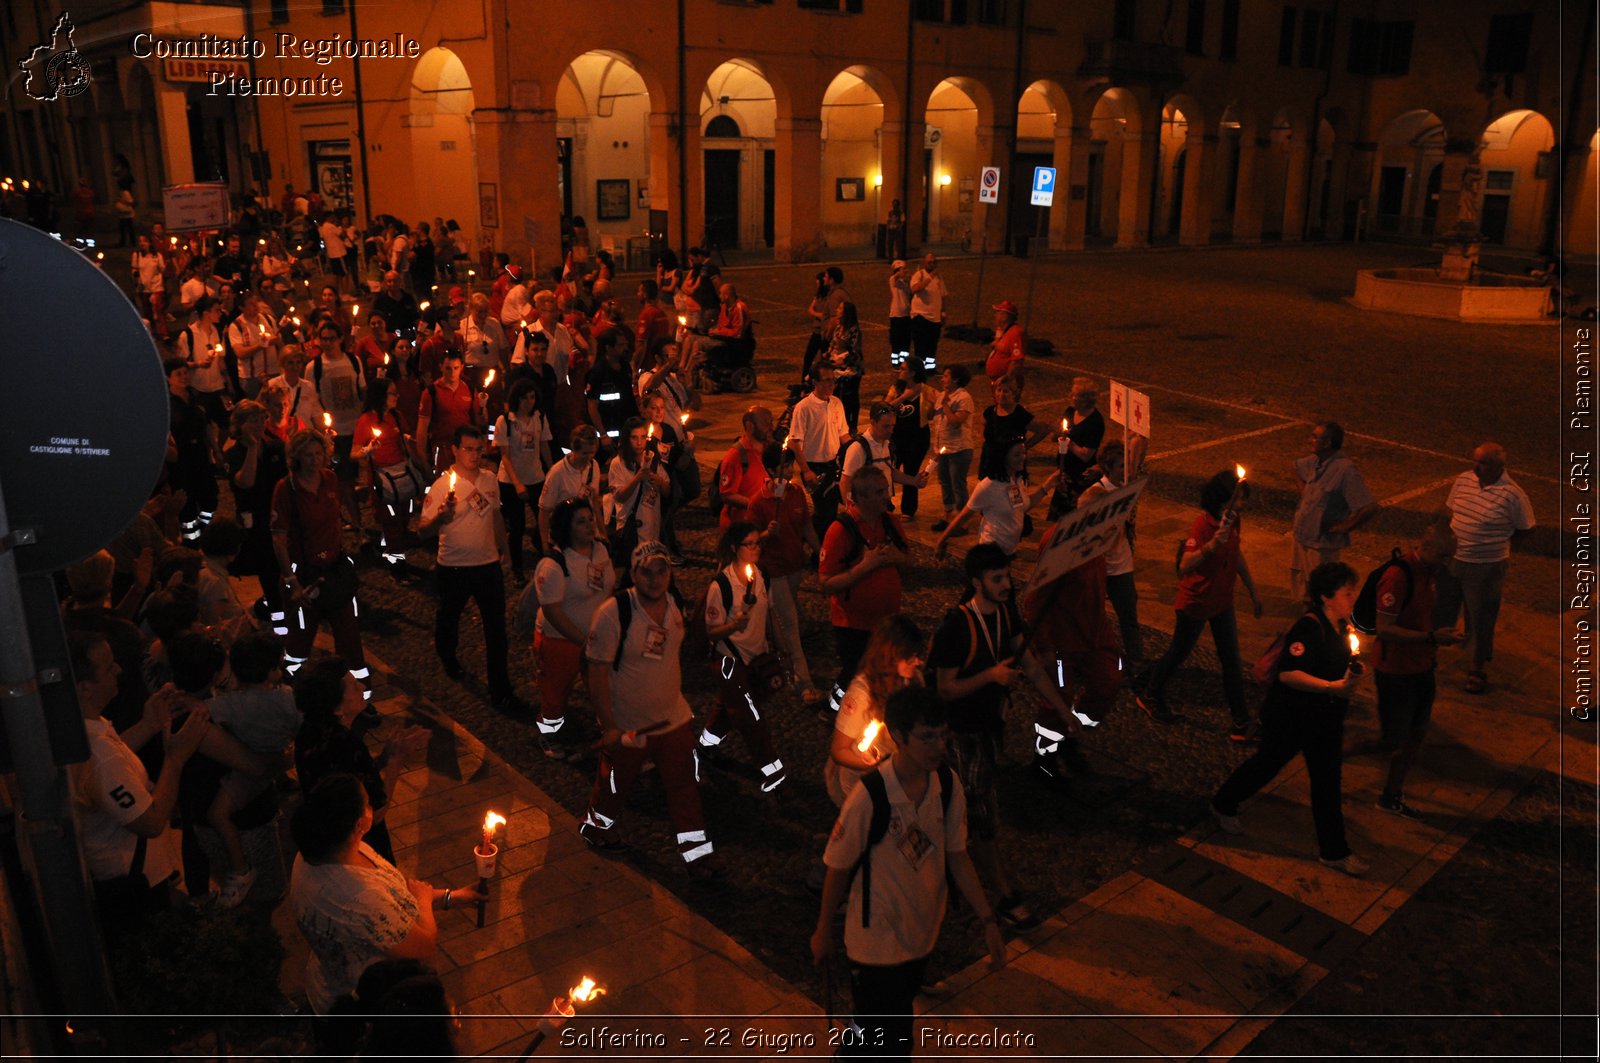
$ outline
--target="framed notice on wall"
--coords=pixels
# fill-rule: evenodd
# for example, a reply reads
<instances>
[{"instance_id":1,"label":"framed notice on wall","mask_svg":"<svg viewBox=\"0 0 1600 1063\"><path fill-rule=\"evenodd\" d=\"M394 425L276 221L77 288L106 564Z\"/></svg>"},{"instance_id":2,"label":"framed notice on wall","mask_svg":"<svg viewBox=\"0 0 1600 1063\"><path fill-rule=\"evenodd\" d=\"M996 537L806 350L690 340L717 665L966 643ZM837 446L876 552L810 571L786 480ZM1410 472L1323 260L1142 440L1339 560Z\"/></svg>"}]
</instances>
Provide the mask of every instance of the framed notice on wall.
<instances>
[{"instance_id":1,"label":"framed notice on wall","mask_svg":"<svg viewBox=\"0 0 1600 1063\"><path fill-rule=\"evenodd\" d=\"M596 198L598 219L602 221L628 220L631 216L630 183L629 179L604 179L596 181L597 191Z\"/></svg>"},{"instance_id":2,"label":"framed notice on wall","mask_svg":"<svg viewBox=\"0 0 1600 1063\"><path fill-rule=\"evenodd\" d=\"M492 183L479 182L480 211L480 227L493 229L499 227L497 185Z\"/></svg>"},{"instance_id":3,"label":"framed notice on wall","mask_svg":"<svg viewBox=\"0 0 1600 1063\"><path fill-rule=\"evenodd\" d=\"M866 181L864 177L836 178L836 202L864 202Z\"/></svg>"}]
</instances>

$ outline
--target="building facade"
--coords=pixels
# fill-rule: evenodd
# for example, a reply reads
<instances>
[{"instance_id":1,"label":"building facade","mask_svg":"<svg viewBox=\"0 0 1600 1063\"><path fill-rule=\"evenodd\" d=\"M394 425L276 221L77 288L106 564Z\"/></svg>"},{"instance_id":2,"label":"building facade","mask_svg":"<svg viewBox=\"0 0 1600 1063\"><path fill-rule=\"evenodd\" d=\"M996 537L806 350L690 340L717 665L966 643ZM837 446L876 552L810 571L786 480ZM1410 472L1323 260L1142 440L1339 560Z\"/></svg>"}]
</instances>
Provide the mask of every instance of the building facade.
<instances>
[{"instance_id":1,"label":"building facade","mask_svg":"<svg viewBox=\"0 0 1600 1063\"><path fill-rule=\"evenodd\" d=\"M1076 4L996 0L618 0L594 5L248 0L240 5L158 3L72 12L94 75L90 92L60 105L11 92L3 143L6 169L32 169L65 185L78 172L109 188L111 159L125 155L145 188L213 177L280 196L286 183L367 214L456 219L475 241L550 265L561 258L563 230L582 217L591 239L644 267L652 229L674 247L713 240L725 249L770 249L777 261L811 260L872 245L895 199L901 202L909 244L1016 250L1043 241L1051 248L1376 237L1426 241L1456 224L1463 184L1478 185L1478 223L1491 244L1534 250L1565 234L1569 254L1595 252L1596 152L1594 5L1571 0L1310 0L1108 0ZM265 55L184 63L130 55L128 37L142 27L178 41L207 33L262 42ZM216 94L207 80L218 68L270 85L337 77L342 91L268 95ZM278 34L302 41L394 42L395 55L280 55ZM50 28L38 6L7 5L7 56L13 61ZM1035 167L1057 170L1054 205L1028 205ZM997 204L980 201L982 167L1001 168Z\"/></svg>"}]
</instances>

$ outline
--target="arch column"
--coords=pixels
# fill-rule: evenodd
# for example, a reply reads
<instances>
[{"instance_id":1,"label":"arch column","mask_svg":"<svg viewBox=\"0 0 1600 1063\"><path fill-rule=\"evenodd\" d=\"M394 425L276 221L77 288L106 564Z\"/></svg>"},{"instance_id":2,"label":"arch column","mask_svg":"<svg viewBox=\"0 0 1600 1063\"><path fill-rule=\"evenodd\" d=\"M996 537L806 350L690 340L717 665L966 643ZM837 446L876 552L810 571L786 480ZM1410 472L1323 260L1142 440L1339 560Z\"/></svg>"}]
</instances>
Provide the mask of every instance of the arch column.
<instances>
[{"instance_id":1,"label":"arch column","mask_svg":"<svg viewBox=\"0 0 1600 1063\"><path fill-rule=\"evenodd\" d=\"M900 150L904 153L906 140L910 143L911 171L903 175L907 193L903 202L908 262L921 246L921 220L923 207L928 194L936 194L935 189L924 190L922 165L923 147L927 126L925 121L912 122L904 131ZM895 163L897 171L903 160L897 156Z\"/></svg>"},{"instance_id":2,"label":"arch column","mask_svg":"<svg viewBox=\"0 0 1600 1063\"><path fill-rule=\"evenodd\" d=\"M1236 186L1233 234L1233 241L1239 243L1260 243L1263 221L1262 185L1263 181L1262 167L1270 153L1270 142L1254 137L1242 137Z\"/></svg>"},{"instance_id":3,"label":"arch column","mask_svg":"<svg viewBox=\"0 0 1600 1063\"><path fill-rule=\"evenodd\" d=\"M1058 172L1058 198L1051 214L1049 229L1049 247L1053 250L1081 250L1085 245L1088 169L1090 149L1090 133L1088 128L1058 127L1055 132L1054 147L1054 164ZM1073 189L1085 189L1085 195L1073 196Z\"/></svg>"},{"instance_id":4,"label":"arch column","mask_svg":"<svg viewBox=\"0 0 1600 1063\"><path fill-rule=\"evenodd\" d=\"M1119 210L1117 248L1149 246L1151 229L1151 188L1158 178L1157 167L1160 152L1158 123L1145 122L1137 136L1128 136L1123 138L1121 187L1118 206Z\"/></svg>"},{"instance_id":5,"label":"arch column","mask_svg":"<svg viewBox=\"0 0 1600 1063\"><path fill-rule=\"evenodd\" d=\"M186 92L164 85L156 85L154 90L164 173L169 184L193 183L194 177L193 158L189 132Z\"/></svg>"},{"instance_id":6,"label":"arch column","mask_svg":"<svg viewBox=\"0 0 1600 1063\"><path fill-rule=\"evenodd\" d=\"M876 226L885 222L892 202L896 199L901 199L901 182L903 171L903 158L905 127L900 121L884 121L881 127L879 141L879 165L883 180L877 196L877 216L874 220L874 234L876 234ZM902 216L905 232L909 234L910 226L906 219L906 205L902 200Z\"/></svg>"},{"instance_id":7,"label":"arch column","mask_svg":"<svg viewBox=\"0 0 1600 1063\"><path fill-rule=\"evenodd\" d=\"M1306 214L1306 194L1311 145L1304 140L1297 138L1291 143L1285 185L1285 201L1283 207L1282 239L1286 242L1302 240Z\"/></svg>"},{"instance_id":8,"label":"arch column","mask_svg":"<svg viewBox=\"0 0 1600 1063\"><path fill-rule=\"evenodd\" d=\"M820 203L817 193L821 180L821 118L817 117L778 117L775 123L774 255L777 261L809 261L818 258L821 244Z\"/></svg>"},{"instance_id":9,"label":"arch column","mask_svg":"<svg viewBox=\"0 0 1600 1063\"><path fill-rule=\"evenodd\" d=\"M498 194L498 246L516 257L526 254L536 270L547 269L561 261L560 227L561 203L556 180L528 180L525 175L545 173L554 168L557 158L557 116L554 108L478 111L473 115L477 132L481 182L495 182Z\"/></svg>"},{"instance_id":10,"label":"arch column","mask_svg":"<svg viewBox=\"0 0 1600 1063\"><path fill-rule=\"evenodd\" d=\"M1182 213L1178 243L1184 246L1203 246L1209 244L1211 235L1211 189L1218 150L1217 136L1194 133L1185 138L1185 178L1182 190Z\"/></svg>"}]
</instances>

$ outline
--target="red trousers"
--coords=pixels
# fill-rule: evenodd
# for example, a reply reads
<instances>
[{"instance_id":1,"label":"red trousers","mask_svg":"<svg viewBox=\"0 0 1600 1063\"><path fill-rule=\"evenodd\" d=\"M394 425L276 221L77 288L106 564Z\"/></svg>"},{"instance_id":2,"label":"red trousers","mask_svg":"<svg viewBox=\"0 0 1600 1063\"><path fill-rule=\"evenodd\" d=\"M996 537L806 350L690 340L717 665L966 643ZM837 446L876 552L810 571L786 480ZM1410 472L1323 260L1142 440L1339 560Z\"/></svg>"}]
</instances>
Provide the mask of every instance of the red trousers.
<instances>
[{"instance_id":1,"label":"red trousers","mask_svg":"<svg viewBox=\"0 0 1600 1063\"><path fill-rule=\"evenodd\" d=\"M698 789L698 760L695 750L695 737L689 723L668 731L647 736L642 748L616 746L602 750L597 776L582 829L587 834L604 834L613 830L631 789L647 759L656 764L665 793L669 816L675 829L678 848L685 861L692 862L711 854L713 847L708 837Z\"/></svg>"},{"instance_id":2,"label":"red trousers","mask_svg":"<svg viewBox=\"0 0 1600 1063\"><path fill-rule=\"evenodd\" d=\"M540 665L539 691L540 695L540 720L558 725L564 720L572 692L583 667L583 647L559 636L550 636L541 631L536 632L534 646Z\"/></svg>"}]
</instances>

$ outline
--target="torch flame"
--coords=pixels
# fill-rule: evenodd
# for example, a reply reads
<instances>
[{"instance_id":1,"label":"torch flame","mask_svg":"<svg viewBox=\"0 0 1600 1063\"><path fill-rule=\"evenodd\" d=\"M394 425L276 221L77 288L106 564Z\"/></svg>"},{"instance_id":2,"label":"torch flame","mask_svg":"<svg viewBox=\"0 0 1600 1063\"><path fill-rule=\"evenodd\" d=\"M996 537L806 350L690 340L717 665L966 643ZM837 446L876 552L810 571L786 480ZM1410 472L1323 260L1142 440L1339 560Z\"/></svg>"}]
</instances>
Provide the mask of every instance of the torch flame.
<instances>
[{"instance_id":1,"label":"torch flame","mask_svg":"<svg viewBox=\"0 0 1600 1063\"><path fill-rule=\"evenodd\" d=\"M323 421L325 428L331 429L333 426L333 420L330 413L324 412L323 417Z\"/></svg>"},{"instance_id":2,"label":"torch flame","mask_svg":"<svg viewBox=\"0 0 1600 1063\"><path fill-rule=\"evenodd\" d=\"M388 366L390 363L390 355L386 352L383 357L383 365Z\"/></svg>"},{"instance_id":3,"label":"torch flame","mask_svg":"<svg viewBox=\"0 0 1600 1063\"><path fill-rule=\"evenodd\" d=\"M374 426L371 431L374 440L376 440L382 436L382 428Z\"/></svg>"},{"instance_id":4,"label":"torch flame","mask_svg":"<svg viewBox=\"0 0 1600 1063\"><path fill-rule=\"evenodd\" d=\"M1064 417L1061 423L1061 428L1063 432L1067 432L1069 429L1068 419Z\"/></svg>"},{"instance_id":5,"label":"torch flame","mask_svg":"<svg viewBox=\"0 0 1600 1063\"><path fill-rule=\"evenodd\" d=\"M753 581L754 570L752 565L746 564L744 567L744 572L747 582Z\"/></svg>"},{"instance_id":6,"label":"torch flame","mask_svg":"<svg viewBox=\"0 0 1600 1063\"><path fill-rule=\"evenodd\" d=\"M687 322L687 317L684 315L678 315L678 322L680 326L686 326Z\"/></svg>"},{"instance_id":7,"label":"torch flame","mask_svg":"<svg viewBox=\"0 0 1600 1063\"><path fill-rule=\"evenodd\" d=\"M881 725L879 721L874 720L869 722L857 747L859 752L866 753L870 750L876 737L881 729Z\"/></svg>"},{"instance_id":8,"label":"torch flame","mask_svg":"<svg viewBox=\"0 0 1600 1063\"><path fill-rule=\"evenodd\" d=\"M604 987L598 985L593 978L586 975L581 977L580 983L570 989L568 995L571 1000L578 1003L589 1003L605 993Z\"/></svg>"},{"instance_id":9,"label":"torch flame","mask_svg":"<svg viewBox=\"0 0 1600 1063\"><path fill-rule=\"evenodd\" d=\"M448 488L450 493L454 493L456 487L457 477L456 471L452 468L449 473Z\"/></svg>"},{"instance_id":10,"label":"torch flame","mask_svg":"<svg viewBox=\"0 0 1600 1063\"><path fill-rule=\"evenodd\" d=\"M485 377L483 383L483 387L486 389L492 385L495 375L495 370L490 368Z\"/></svg>"},{"instance_id":11,"label":"torch flame","mask_svg":"<svg viewBox=\"0 0 1600 1063\"><path fill-rule=\"evenodd\" d=\"M492 835L498 827L507 823L507 819L503 816L491 810L487 812L483 824L483 829L485 834Z\"/></svg>"},{"instance_id":12,"label":"torch flame","mask_svg":"<svg viewBox=\"0 0 1600 1063\"><path fill-rule=\"evenodd\" d=\"M1361 649L1359 638L1356 632L1350 631L1348 634L1348 640L1350 648L1352 654L1359 656Z\"/></svg>"},{"instance_id":13,"label":"torch flame","mask_svg":"<svg viewBox=\"0 0 1600 1063\"><path fill-rule=\"evenodd\" d=\"M690 414L686 412L681 414L680 415L680 423L686 427L690 420Z\"/></svg>"},{"instance_id":14,"label":"torch flame","mask_svg":"<svg viewBox=\"0 0 1600 1063\"><path fill-rule=\"evenodd\" d=\"M1246 469L1241 465L1236 464L1235 469L1236 476L1239 481L1244 481L1246 477Z\"/></svg>"}]
</instances>

